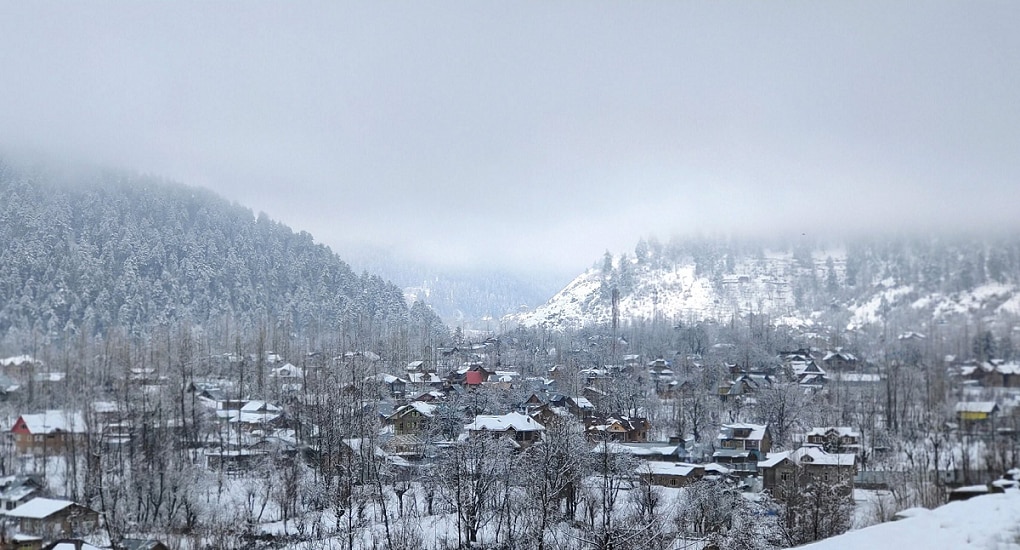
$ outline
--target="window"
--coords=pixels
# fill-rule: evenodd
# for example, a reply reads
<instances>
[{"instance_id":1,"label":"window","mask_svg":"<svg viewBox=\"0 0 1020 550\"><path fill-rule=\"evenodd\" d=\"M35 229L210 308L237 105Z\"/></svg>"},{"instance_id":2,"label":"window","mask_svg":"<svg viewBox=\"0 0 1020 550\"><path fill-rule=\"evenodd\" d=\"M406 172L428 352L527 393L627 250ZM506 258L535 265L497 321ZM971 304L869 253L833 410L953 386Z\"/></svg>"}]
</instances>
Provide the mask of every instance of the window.
<instances>
[{"instance_id":1,"label":"window","mask_svg":"<svg viewBox=\"0 0 1020 550\"><path fill-rule=\"evenodd\" d=\"M780 479L783 481L789 481L791 477L790 472L788 471L782 471L780 474Z\"/></svg>"}]
</instances>

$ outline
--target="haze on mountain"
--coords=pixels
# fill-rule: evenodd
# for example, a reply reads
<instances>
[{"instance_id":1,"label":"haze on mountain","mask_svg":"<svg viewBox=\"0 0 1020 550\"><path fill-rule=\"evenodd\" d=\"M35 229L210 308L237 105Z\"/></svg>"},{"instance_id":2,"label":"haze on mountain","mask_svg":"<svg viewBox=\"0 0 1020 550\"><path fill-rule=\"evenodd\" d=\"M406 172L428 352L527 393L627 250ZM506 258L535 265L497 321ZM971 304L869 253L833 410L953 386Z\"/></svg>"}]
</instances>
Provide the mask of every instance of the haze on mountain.
<instances>
[{"instance_id":1,"label":"haze on mountain","mask_svg":"<svg viewBox=\"0 0 1020 550\"><path fill-rule=\"evenodd\" d=\"M0 26L0 122L3 147L135 170L206 188L311 235L344 256L362 246L380 247L403 262L470 271L478 268L556 275L562 285L606 251L628 251L640 235L806 233L835 229L853 231L1015 228L1020 68L1020 38L1013 27L1020 11L1016 2L888 2L755 4L709 3L523 3L503 5L348 3L255 4L240 10L228 3L5 3Z\"/></svg>"}]
</instances>

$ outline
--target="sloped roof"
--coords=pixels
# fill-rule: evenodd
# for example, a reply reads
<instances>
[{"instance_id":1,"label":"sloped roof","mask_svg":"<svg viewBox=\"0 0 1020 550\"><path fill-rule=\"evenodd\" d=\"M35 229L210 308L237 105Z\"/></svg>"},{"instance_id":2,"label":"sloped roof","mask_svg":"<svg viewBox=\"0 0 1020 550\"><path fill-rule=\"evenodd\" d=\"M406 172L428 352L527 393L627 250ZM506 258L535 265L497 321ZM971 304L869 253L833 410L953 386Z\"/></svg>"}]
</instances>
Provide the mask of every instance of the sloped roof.
<instances>
[{"instance_id":1,"label":"sloped roof","mask_svg":"<svg viewBox=\"0 0 1020 550\"><path fill-rule=\"evenodd\" d=\"M282 410L281 408L269 402L256 400L250 400L240 410L244 412L278 412Z\"/></svg>"},{"instance_id":2,"label":"sloped roof","mask_svg":"<svg viewBox=\"0 0 1020 550\"><path fill-rule=\"evenodd\" d=\"M794 451L789 451L770 453L766 459L758 462L759 468L771 468L776 466L787 459L797 465L807 464L825 466L853 466L856 462L856 455L849 453L828 453L816 446L804 446Z\"/></svg>"},{"instance_id":3,"label":"sloped roof","mask_svg":"<svg viewBox=\"0 0 1020 550\"><path fill-rule=\"evenodd\" d=\"M828 453L819 447L811 446L804 446L791 453L791 459L798 464L808 463L817 465L838 466L853 466L856 461L856 455L849 453Z\"/></svg>"},{"instance_id":4,"label":"sloped roof","mask_svg":"<svg viewBox=\"0 0 1020 550\"><path fill-rule=\"evenodd\" d=\"M721 430L718 439L722 440L726 439L749 440L760 440L764 438L767 429L767 425L752 424L746 423L736 423L732 424L725 424L721 426ZM746 430L750 430L750 434L745 437L738 437L734 436L734 432L738 430Z\"/></svg>"},{"instance_id":5,"label":"sloped roof","mask_svg":"<svg viewBox=\"0 0 1020 550\"><path fill-rule=\"evenodd\" d=\"M515 412L502 415L477 415L472 423L465 425L465 430L472 431L495 431L499 432L513 429L518 432L523 431L545 431L545 427L527 415Z\"/></svg>"},{"instance_id":6,"label":"sloped roof","mask_svg":"<svg viewBox=\"0 0 1020 550\"><path fill-rule=\"evenodd\" d=\"M430 418L433 417L438 406L422 401L414 401L397 408L388 418L394 418L408 412L413 409L423 416Z\"/></svg>"},{"instance_id":7,"label":"sloped roof","mask_svg":"<svg viewBox=\"0 0 1020 550\"><path fill-rule=\"evenodd\" d=\"M48 517L75 504L73 501L52 499L37 497L11 510L4 512L6 516L10 517L34 519L43 519Z\"/></svg>"},{"instance_id":8,"label":"sloped roof","mask_svg":"<svg viewBox=\"0 0 1020 550\"><path fill-rule=\"evenodd\" d=\"M829 427L816 427L807 432L806 436L826 436L831 432L841 437L845 436L854 437L859 437L860 433L852 428L844 426L831 426Z\"/></svg>"},{"instance_id":9,"label":"sloped roof","mask_svg":"<svg viewBox=\"0 0 1020 550\"><path fill-rule=\"evenodd\" d=\"M42 413L26 414L21 415L21 419L25 422L27 428L33 434L46 434L60 432L83 433L87 430L83 415L78 411L48 410Z\"/></svg>"},{"instance_id":10,"label":"sloped roof","mask_svg":"<svg viewBox=\"0 0 1020 550\"><path fill-rule=\"evenodd\" d=\"M51 546L46 547L47 549L58 550L103 550L98 547L84 542L79 543L71 540L63 540L55 543Z\"/></svg>"},{"instance_id":11,"label":"sloped roof","mask_svg":"<svg viewBox=\"0 0 1020 550\"><path fill-rule=\"evenodd\" d=\"M640 474L688 476L703 466L686 463L677 463L657 461L649 461L642 464L636 468L636 472Z\"/></svg>"},{"instance_id":12,"label":"sloped roof","mask_svg":"<svg viewBox=\"0 0 1020 550\"><path fill-rule=\"evenodd\" d=\"M996 402L992 401L975 401L971 402L960 402L956 404L955 409L956 412L960 412L983 413L988 414L992 413L997 406Z\"/></svg>"},{"instance_id":13,"label":"sloped roof","mask_svg":"<svg viewBox=\"0 0 1020 550\"><path fill-rule=\"evenodd\" d=\"M18 366L26 363L31 364L44 364L29 355L20 355L1 359L0 360L0 365L5 366Z\"/></svg>"}]
</instances>

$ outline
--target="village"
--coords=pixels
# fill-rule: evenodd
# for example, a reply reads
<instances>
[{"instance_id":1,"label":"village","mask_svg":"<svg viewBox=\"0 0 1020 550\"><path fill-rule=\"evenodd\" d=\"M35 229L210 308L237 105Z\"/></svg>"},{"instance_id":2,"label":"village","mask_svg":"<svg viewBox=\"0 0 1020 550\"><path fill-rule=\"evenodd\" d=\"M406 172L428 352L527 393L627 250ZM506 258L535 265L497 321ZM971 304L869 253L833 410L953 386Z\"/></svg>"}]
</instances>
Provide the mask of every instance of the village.
<instances>
[{"instance_id":1,"label":"village","mask_svg":"<svg viewBox=\"0 0 1020 550\"><path fill-rule=\"evenodd\" d=\"M810 492L813 508L835 510L844 529L850 525L861 489L895 495L895 505L939 503L1003 489L1016 483L1002 478L1018 462L1020 365L995 359L959 361L947 356L938 379L956 400L941 407L945 414L933 419L888 385L890 375L899 383L921 385L922 375L904 375L905 365L879 366L841 348L804 347L779 352L765 369L729 363L709 365L702 356L678 353L667 358L620 352L618 364L603 364L588 350L548 350L529 371L499 364L511 345L495 337L438 348L431 358L394 365L370 351L284 357L277 353L213 355L194 361L188 371L150 366L124 368L111 376L106 394L94 399L70 386L69 375L27 355L0 360L0 385L10 414L0 465L3 549L93 548L156 549L184 547L187 531L202 532L200 518L175 516L167 532L118 522L124 504L109 496L121 476L143 464L160 465L159 453L175 452L222 487L257 475L268 482L260 510L246 518L245 541L263 540L262 524L284 522L277 534L292 543L302 540L299 516L313 506L336 508L335 523L355 517L357 487L378 484L378 502L396 498L400 517L405 513L405 496L443 476L460 447L476 442L500 445L485 451L514 461L556 438L575 442L568 452L587 454L591 475L614 476L626 489L677 490L709 482L744 495L766 495L773 514L792 516ZM577 511L583 479L567 477L551 499L559 517L584 516ZM307 469L316 484L331 488L317 504L307 504L296 481L287 482L288 469ZM472 544L485 540L483 520L457 511L455 533ZM893 436L891 409L905 410L898 422L929 431L908 441ZM434 507L429 493L426 516L460 509L461 501ZM901 347L922 344L926 336L912 332L899 335ZM712 548L710 532L683 533L703 540L702 548ZM280 484L292 487L282 499L269 494ZM217 546L206 533L192 547ZM362 528L371 531L373 520L360 518ZM416 496L407 506L424 506ZM849 419L822 424L819 419ZM80 406L59 408L61 401Z\"/></svg>"}]
</instances>

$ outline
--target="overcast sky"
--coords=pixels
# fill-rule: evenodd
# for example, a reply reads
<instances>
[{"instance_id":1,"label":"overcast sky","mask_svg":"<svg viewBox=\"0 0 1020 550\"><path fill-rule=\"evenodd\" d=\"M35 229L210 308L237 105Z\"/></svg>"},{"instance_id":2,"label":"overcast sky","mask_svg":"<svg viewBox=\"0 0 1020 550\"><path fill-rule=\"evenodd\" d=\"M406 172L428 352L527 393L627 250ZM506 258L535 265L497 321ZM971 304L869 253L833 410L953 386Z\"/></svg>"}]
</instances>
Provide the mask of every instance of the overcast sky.
<instances>
[{"instance_id":1,"label":"overcast sky","mask_svg":"<svg viewBox=\"0 0 1020 550\"><path fill-rule=\"evenodd\" d=\"M379 244L401 255L460 265L524 265L571 273L588 266L605 250L628 251L642 235L682 233L808 232L836 228L1020 225L1020 2L561 2L364 3L0 2L0 143L150 173L210 189L315 236L341 253L356 243Z\"/></svg>"}]
</instances>

